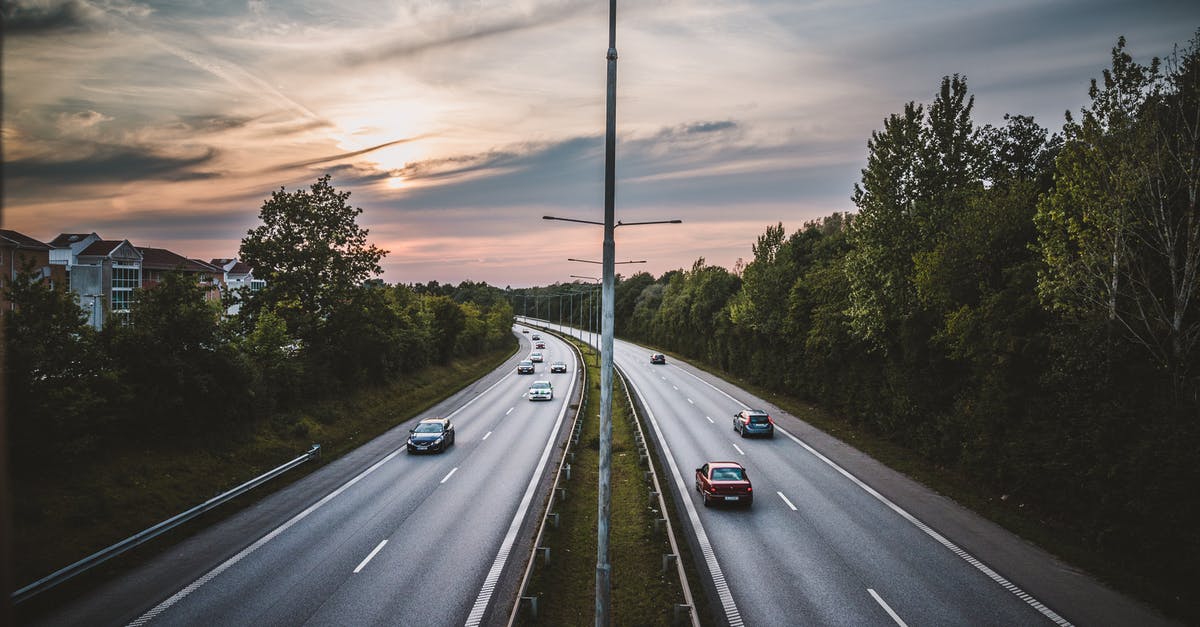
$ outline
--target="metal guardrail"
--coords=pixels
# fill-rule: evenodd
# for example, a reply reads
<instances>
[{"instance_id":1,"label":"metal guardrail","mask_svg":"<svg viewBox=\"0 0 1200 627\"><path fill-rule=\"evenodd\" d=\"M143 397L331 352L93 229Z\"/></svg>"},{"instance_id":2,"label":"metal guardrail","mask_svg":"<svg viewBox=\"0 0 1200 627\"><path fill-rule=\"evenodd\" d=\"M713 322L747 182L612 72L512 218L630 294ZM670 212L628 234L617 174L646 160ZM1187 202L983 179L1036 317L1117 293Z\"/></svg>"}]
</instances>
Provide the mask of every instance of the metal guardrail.
<instances>
[{"instance_id":1,"label":"metal guardrail","mask_svg":"<svg viewBox=\"0 0 1200 627\"><path fill-rule=\"evenodd\" d=\"M67 581L108 560L157 537L170 530L290 470L311 459L319 458L321 449L320 444L314 444L306 453L268 472L210 499L205 502L97 552L13 592L11 598L14 605L21 603L38 594Z\"/></svg>"},{"instance_id":2,"label":"metal guardrail","mask_svg":"<svg viewBox=\"0 0 1200 627\"><path fill-rule=\"evenodd\" d=\"M573 342L567 342L579 357L580 371L584 383L580 399L571 426L571 433L558 466L547 503L532 546L531 554L527 562L519 587L516 601L513 605L507 624L508 627L513 627L519 615L525 595L545 530L554 506L560 497L559 485L564 473L564 468L570 456L571 448L577 441L577 436L580 425L579 420L587 403L589 387L586 383L587 364L582 352ZM544 328L543 332L550 332Z\"/></svg>"},{"instance_id":3,"label":"metal guardrail","mask_svg":"<svg viewBox=\"0 0 1200 627\"><path fill-rule=\"evenodd\" d=\"M698 613L679 548L657 471L654 464L647 455L648 472L650 476L653 492L657 497L658 505L665 527L665 533L668 539L671 552L684 597L685 607L688 613L692 627L700 627ZM638 405L634 401L629 389L624 372L618 367L618 378L621 382L634 419L634 424L637 429L638 443L642 449L648 452L647 438L642 426L642 421L637 409ZM664 556L664 572L667 560L668 556Z\"/></svg>"},{"instance_id":4,"label":"metal guardrail","mask_svg":"<svg viewBox=\"0 0 1200 627\"><path fill-rule=\"evenodd\" d=\"M673 561L682 589L685 605L676 607L676 617L681 609L686 608L692 627L700 627L698 613L680 553L679 546L668 512L664 494L653 462L648 462L652 491L657 496L659 511L662 512L666 535L672 552L670 556L664 556L664 572L667 561ZM513 627L521 610L523 600L538 554L543 535L559 493L558 486L571 444L576 441L573 435L562 457L552 488L550 500L547 505L523 576L518 591L518 595L506 627ZM649 460L647 440L637 408L623 374L618 367L617 372L633 415L639 445L646 453ZM586 405L588 385L585 386L572 428L572 434L577 432L579 416ZM522 323L531 326L530 321L547 322L536 318L522 317ZM582 352L573 343L569 343L583 361ZM542 327L543 332L555 332L549 327ZM570 328L576 331L583 331L574 327Z\"/></svg>"}]
</instances>

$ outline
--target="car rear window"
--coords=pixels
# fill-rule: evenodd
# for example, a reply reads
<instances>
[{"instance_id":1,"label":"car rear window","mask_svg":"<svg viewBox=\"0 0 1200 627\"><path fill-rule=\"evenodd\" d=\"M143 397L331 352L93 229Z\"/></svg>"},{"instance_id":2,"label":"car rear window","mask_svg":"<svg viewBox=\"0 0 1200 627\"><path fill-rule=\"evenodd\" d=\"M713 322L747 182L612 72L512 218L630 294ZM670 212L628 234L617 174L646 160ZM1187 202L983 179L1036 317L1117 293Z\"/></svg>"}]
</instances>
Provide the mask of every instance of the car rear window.
<instances>
[{"instance_id":1,"label":"car rear window","mask_svg":"<svg viewBox=\"0 0 1200 627\"><path fill-rule=\"evenodd\" d=\"M744 476L743 470L739 468L714 468L712 471L712 480L726 480L730 481L743 480Z\"/></svg>"},{"instance_id":2,"label":"car rear window","mask_svg":"<svg viewBox=\"0 0 1200 627\"><path fill-rule=\"evenodd\" d=\"M768 421L768 415L764 414L751 414L749 417L751 423L756 424L766 424Z\"/></svg>"}]
</instances>

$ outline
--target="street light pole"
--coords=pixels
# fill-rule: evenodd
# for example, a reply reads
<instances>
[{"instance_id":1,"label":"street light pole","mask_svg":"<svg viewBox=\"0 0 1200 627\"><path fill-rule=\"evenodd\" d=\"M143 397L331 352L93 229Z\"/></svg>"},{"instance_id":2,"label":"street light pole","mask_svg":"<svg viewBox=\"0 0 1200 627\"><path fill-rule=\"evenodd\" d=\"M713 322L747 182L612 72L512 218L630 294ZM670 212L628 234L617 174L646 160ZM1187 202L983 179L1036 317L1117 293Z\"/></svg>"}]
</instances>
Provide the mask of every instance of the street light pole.
<instances>
[{"instance_id":1,"label":"street light pole","mask_svg":"<svg viewBox=\"0 0 1200 627\"><path fill-rule=\"evenodd\" d=\"M615 220L615 158L617 50L615 46L616 14L616 0L610 0L609 31L609 43L607 53L607 73L604 222L602 290L600 400L599 471L595 619L595 627L609 627L610 620L611 565L609 559L609 535L611 484L612 401L614 328L615 248L614 238Z\"/></svg>"}]
</instances>

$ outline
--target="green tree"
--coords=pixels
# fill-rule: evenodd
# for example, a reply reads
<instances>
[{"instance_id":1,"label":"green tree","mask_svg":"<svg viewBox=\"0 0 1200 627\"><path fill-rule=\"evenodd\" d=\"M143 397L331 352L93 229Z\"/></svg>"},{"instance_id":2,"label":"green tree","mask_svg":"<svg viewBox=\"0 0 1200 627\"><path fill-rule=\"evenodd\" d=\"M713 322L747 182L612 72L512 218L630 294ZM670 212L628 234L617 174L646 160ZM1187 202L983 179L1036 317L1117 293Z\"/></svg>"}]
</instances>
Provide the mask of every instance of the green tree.
<instances>
[{"instance_id":1,"label":"green tree","mask_svg":"<svg viewBox=\"0 0 1200 627\"><path fill-rule=\"evenodd\" d=\"M207 289L199 285L194 277L170 271L152 288L137 290L128 321L111 323L104 328L103 337L112 362L129 394L125 401L129 416L124 422L126 435L140 437L219 435L250 417L250 386L253 380L249 362L220 334L220 303L207 300Z\"/></svg>"},{"instance_id":2,"label":"green tree","mask_svg":"<svg viewBox=\"0 0 1200 627\"><path fill-rule=\"evenodd\" d=\"M100 392L104 376L103 364L96 350L93 329L86 323L88 315L76 302L73 294L48 282L29 265L21 270L5 287L5 295L12 307L3 312L5 351L4 370L14 467L20 470L52 448L58 453L70 457L84 453L79 440L92 438L100 428L98 417L105 407Z\"/></svg>"},{"instance_id":3,"label":"green tree","mask_svg":"<svg viewBox=\"0 0 1200 627\"><path fill-rule=\"evenodd\" d=\"M248 231L241 243L240 258L254 268L256 276L265 279L267 285L246 302L251 319L261 311L273 309L285 318L290 332L306 342L314 340L326 318L338 305L351 299L352 293L371 277L383 273L379 263L387 252L367 242L368 230L361 228L356 221L363 209L347 205L350 192L339 192L330 185L330 175L324 175L307 189L288 192L282 188L265 201L260 212L261 225ZM274 308L278 303L291 303L287 309Z\"/></svg>"},{"instance_id":4,"label":"green tree","mask_svg":"<svg viewBox=\"0 0 1200 627\"><path fill-rule=\"evenodd\" d=\"M1064 128L1065 144L1056 164L1055 186L1038 207L1039 248L1046 265L1037 285L1043 300L1055 310L1075 319L1105 320L1110 328L1141 348L1166 376L1178 397L1196 369L1200 327L1200 215L1197 208L1200 185L1200 33L1186 50L1174 54L1165 66L1156 58L1147 65L1138 64L1126 51L1123 37L1112 50L1112 67L1104 71L1102 84L1093 79L1089 94L1092 100L1077 123L1070 115Z\"/></svg>"},{"instance_id":5,"label":"green tree","mask_svg":"<svg viewBox=\"0 0 1200 627\"><path fill-rule=\"evenodd\" d=\"M906 338L910 347L923 343L918 323L916 330L903 328L921 313L914 278L916 256L935 248L945 236L945 228L970 197L983 189L984 162L983 137L970 120L975 99L967 94L966 77L945 77L926 119L923 106L909 102L902 114L889 116L882 132L874 132L868 146L868 161L860 184L856 184L853 199L859 210L850 228L851 251L846 260L846 274L850 284L851 307L848 313L855 335L886 351L897 338Z\"/></svg>"}]
</instances>

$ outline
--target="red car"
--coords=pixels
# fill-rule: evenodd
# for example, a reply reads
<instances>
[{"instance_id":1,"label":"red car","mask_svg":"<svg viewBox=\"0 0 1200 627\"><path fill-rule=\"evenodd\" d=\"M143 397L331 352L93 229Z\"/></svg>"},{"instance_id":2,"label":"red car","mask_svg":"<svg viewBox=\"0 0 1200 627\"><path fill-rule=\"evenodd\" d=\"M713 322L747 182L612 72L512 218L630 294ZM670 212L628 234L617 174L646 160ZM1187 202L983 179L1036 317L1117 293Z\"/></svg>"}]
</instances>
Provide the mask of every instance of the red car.
<instances>
[{"instance_id":1,"label":"red car","mask_svg":"<svg viewBox=\"0 0 1200 627\"><path fill-rule=\"evenodd\" d=\"M695 485L697 490L701 495L705 507L709 507L715 502L741 503L747 506L752 505L753 497L752 485L745 468L736 462L724 461L706 463L695 471Z\"/></svg>"},{"instance_id":2,"label":"red car","mask_svg":"<svg viewBox=\"0 0 1200 627\"><path fill-rule=\"evenodd\" d=\"M547 345L543 342L538 342L534 345L536 349L545 349Z\"/></svg>"}]
</instances>

